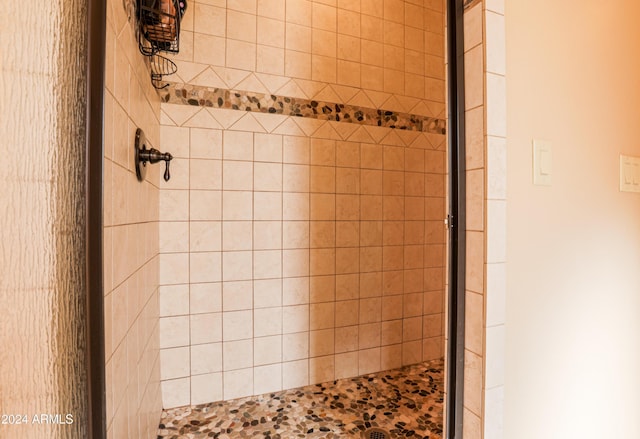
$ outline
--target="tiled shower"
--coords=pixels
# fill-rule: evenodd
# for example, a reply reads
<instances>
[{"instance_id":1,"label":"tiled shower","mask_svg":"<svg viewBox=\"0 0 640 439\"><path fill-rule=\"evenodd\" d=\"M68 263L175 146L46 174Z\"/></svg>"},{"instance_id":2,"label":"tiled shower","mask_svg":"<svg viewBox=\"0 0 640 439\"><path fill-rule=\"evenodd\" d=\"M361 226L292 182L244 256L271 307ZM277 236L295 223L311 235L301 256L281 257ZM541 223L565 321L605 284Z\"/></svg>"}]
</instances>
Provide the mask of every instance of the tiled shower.
<instances>
[{"instance_id":1,"label":"tiled shower","mask_svg":"<svg viewBox=\"0 0 640 439\"><path fill-rule=\"evenodd\" d=\"M154 437L160 409L238 398L375 372L442 357L445 260L445 168L444 1L438 0L190 0L182 24L180 53L173 58L178 68L169 87L157 93L151 86L121 2L108 1L105 167L105 206L108 420L111 437ZM170 181L164 182L159 168L152 167L144 183L137 183L131 162L133 135L137 127L144 129L151 144L174 155Z\"/></svg>"}]
</instances>

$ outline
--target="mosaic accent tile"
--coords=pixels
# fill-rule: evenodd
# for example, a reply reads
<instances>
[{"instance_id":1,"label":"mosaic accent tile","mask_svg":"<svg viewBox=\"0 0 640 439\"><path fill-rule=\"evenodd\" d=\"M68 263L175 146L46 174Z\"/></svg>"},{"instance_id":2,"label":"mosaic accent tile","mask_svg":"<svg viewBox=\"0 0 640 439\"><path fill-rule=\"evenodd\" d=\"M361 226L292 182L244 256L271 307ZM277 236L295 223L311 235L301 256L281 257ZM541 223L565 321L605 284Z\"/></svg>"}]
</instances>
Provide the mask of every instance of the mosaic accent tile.
<instances>
[{"instance_id":1,"label":"mosaic accent tile","mask_svg":"<svg viewBox=\"0 0 640 439\"><path fill-rule=\"evenodd\" d=\"M167 103L230 109L253 112L270 113L291 116L383 127L425 132L435 134L446 134L446 121L441 119L381 109L369 108L330 102L287 97L269 94L256 93L198 86L186 84L169 83L168 87L159 91L163 103Z\"/></svg>"},{"instance_id":2,"label":"mosaic accent tile","mask_svg":"<svg viewBox=\"0 0 640 439\"><path fill-rule=\"evenodd\" d=\"M361 433L369 428L377 427L387 430L392 438L441 439L443 429L444 361L441 359L382 372L279 392L229 401L172 409L163 412L157 438L192 439L217 438L224 439L258 437L268 439L361 437Z\"/></svg>"}]
</instances>

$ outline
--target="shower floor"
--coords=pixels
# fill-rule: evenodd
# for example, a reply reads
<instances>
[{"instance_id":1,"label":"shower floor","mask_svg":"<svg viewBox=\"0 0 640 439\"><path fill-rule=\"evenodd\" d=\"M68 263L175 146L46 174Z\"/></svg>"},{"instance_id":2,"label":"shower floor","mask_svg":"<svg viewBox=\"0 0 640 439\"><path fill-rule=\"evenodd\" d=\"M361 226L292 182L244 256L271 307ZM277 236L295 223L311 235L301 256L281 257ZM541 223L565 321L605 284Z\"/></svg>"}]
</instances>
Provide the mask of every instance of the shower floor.
<instances>
[{"instance_id":1,"label":"shower floor","mask_svg":"<svg viewBox=\"0 0 640 439\"><path fill-rule=\"evenodd\" d=\"M184 438L195 439L214 438L225 439L257 437L266 439L363 437L362 432L371 427L381 428L389 432L390 438L402 438L406 437L440 439L443 431L444 360L435 360L393 370L257 396L221 402L171 409L163 412L157 438Z\"/></svg>"}]
</instances>

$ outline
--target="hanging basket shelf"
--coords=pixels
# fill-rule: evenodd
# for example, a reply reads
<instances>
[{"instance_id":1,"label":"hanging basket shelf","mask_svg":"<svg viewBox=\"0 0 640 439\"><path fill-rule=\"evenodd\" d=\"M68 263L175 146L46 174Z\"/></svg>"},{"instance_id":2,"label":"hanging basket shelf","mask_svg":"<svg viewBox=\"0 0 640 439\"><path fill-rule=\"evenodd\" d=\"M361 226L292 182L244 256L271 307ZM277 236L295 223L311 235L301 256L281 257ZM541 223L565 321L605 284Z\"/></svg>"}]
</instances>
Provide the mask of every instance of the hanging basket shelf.
<instances>
[{"instance_id":1,"label":"hanging basket shelf","mask_svg":"<svg viewBox=\"0 0 640 439\"><path fill-rule=\"evenodd\" d=\"M142 54L148 57L151 73L151 82L155 88L160 89L168 85L162 81L165 76L176 73L177 67L173 61L166 57L158 54L160 52L179 53L180 21L186 9L186 0L137 0L136 7L136 14L138 23L137 32L139 49Z\"/></svg>"}]
</instances>

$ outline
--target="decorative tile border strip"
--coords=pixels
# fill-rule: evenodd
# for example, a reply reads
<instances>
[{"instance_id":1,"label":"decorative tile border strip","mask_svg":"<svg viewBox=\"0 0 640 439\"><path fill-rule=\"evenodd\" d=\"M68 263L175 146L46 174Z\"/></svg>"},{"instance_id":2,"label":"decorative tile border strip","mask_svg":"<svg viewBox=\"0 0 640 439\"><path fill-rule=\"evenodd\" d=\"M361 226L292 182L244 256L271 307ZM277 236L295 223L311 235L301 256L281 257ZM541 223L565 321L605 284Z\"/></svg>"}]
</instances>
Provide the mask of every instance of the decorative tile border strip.
<instances>
[{"instance_id":1,"label":"decorative tile border strip","mask_svg":"<svg viewBox=\"0 0 640 439\"><path fill-rule=\"evenodd\" d=\"M424 132L435 134L446 134L446 121L441 119L380 109L362 107L343 104L257 93L174 83L169 83L167 87L159 91L163 103L168 103L228 109L254 112L269 113L331 121L383 127Z\"/></svg>"}]
</instances>

